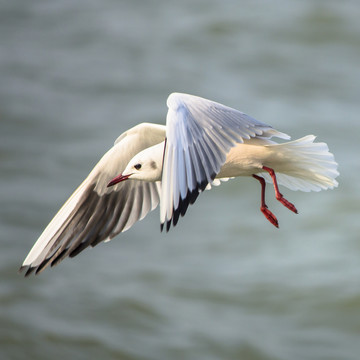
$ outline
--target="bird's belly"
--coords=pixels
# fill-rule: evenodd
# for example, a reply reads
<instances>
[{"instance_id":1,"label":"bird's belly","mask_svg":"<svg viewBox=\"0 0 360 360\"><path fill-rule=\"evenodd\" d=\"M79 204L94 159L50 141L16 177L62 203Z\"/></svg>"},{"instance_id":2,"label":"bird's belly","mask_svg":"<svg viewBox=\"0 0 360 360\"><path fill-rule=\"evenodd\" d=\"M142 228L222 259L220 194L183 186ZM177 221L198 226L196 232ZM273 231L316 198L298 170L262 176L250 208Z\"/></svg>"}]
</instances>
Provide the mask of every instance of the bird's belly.
<instances>
[{"instance_id":1,"label":"bird's belly","mask_svg":"<svg viewBox=\"0 0 360 360\"><path fill-rule=\"evenodd\" d=\"M220 171L216 177L219 178L229 177L246 176L251 176L251 175L262 171L262 167L269 157L270 155L269 147L262 145L257 145L239 144L229 150L231 151L227 155L226 161L220 170Z\"/></svg>"}]
</instances>

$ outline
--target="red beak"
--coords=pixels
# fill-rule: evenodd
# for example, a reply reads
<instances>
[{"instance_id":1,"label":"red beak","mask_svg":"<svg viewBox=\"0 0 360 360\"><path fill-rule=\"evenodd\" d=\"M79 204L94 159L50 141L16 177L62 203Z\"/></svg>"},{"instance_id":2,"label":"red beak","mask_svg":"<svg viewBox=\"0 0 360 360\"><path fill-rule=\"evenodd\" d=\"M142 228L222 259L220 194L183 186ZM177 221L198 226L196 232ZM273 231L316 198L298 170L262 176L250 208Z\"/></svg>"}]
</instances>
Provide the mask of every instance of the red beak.
<instances>
[{"instance_id":1,"label":"red beak","mask_svg":"<svg viewBox=\"0 0 360 360\"><path fill-rule=\"evenodd\" d=\"M110 187L116 185L116 184L128 179L129 178L131 174L127 175L123 175L121 174L119 175L114 178L108 183L107 187Z\"/></svg>"}]
</instances>

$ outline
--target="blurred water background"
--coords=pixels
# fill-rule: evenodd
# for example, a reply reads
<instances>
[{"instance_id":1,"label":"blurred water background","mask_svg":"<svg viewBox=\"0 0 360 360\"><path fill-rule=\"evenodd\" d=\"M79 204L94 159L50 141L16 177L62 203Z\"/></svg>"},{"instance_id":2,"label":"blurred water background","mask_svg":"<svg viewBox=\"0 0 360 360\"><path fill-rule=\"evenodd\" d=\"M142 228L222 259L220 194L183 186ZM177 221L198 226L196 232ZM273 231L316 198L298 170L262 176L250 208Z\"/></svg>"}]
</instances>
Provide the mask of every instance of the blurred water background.
<instances>
[{"instance_id":1,"label":"blurred water background","mask_svg":"<svg viewBox=\"0 0 360 360\"><path fill-rule=\"evenodd\" d=\"M0 0L0 359L242 359L249 360L360 359L360 243L359 239L360 101L360 36L359 5L357 0L302 1L212 0L155 1L123 0ZM339 189L317 193L282 192L298 207L300 215L294 215L275 200L272 191L268 191L268 204L280 221L280 230L275 229L259 212L260 186L254 179L236 179L202 195L171 233L160 235L158 210L110 243L101 245L38 276L24 279L17 271L28 251L57 210L122 132L142 121L165 123L167 95L173 91L186 92L209 98L239 109L297 138L311 133L328 143L340 166Z\"/></svg>"}]
</instances>

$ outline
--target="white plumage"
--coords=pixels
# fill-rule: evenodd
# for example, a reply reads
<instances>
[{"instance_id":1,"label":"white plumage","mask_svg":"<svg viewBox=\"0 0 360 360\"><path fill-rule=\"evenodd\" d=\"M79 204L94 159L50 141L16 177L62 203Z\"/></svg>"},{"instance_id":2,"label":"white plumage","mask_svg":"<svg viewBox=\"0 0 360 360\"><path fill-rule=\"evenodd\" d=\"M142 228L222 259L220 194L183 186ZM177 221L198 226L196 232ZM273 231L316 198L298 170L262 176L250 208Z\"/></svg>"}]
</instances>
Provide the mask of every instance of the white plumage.
<instances>
[{"instance_id":1,"label":"white plumage","mask_svg":"<svg viewBox=\"0 0 360 360\"><path fill-rule=\"evenodd\" d=\"M180 215L184 215L189 204L194 203L200 193L211 185L218 185L218 179L226 180L238 176L251 176L260 181L262 189L260 209L273 225L278 226L277 219L268 209L265 203L265 180L274 184L276 198L285 206L296 213L295 206L282 197L277 184L283 185L292 190L317 191L336 187L338 183L335 179L338 175L337 164L325 143L314 143L315 136L309 135L297 140L277 144L270 138L274 137L289 140L289 136L241 112L212 101L186 94L172 93L167 100L168 110L166 126L146 123L140 124L123 133L116 141L114 145L103 157L84 181L59 211L43 232L24 261L21 269L27 269L26 276L33 271L39 272L49 265L55 265L68 256L73 257L85 248L109 240L119 233L128 229L137 221L144 217L160 203L160 216L161 230L165 224L167 230L177 223Z\"/></svg>"}]
</instances>

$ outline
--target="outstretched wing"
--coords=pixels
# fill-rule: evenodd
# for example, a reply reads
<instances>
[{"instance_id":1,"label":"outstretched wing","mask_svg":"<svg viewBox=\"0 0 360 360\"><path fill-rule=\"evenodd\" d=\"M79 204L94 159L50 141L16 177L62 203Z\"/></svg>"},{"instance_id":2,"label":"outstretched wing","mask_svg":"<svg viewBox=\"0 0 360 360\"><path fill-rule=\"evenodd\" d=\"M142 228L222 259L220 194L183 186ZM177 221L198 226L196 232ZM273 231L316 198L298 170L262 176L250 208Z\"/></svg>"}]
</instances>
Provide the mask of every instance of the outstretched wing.
<instances>
[{"instance_id":1,"label":"outstretched wing","mask_svg":"<svg viewBox=\"0 0 360 360\"><path fill-rule=\"evenodd\" d=\"M49 265L54 266L68 256L73 257L87 247L96 245L100 242L110 240L116 235L130 228L134 223L143 218L158 205L160 193L160 182L154 183L133 180L122 182L115 186L108 188L107 184L115 176L122 172L132 157L142 150L164 140L165 134L165 126L145 123L136 126L121 135L117 140L114 146L106 153L84 181L62 207L46 228L33 247L24 261L20 270L26 269L26 276L36 270L37 274Z\"/></svg>"},{"instance_id":2,"label":"outstretched wing","mask_svg":"<svg viewBox=\"0 0 360 360\"><path fill-rule=\"evenodd\" d=\"M164 154L160 211L161 230L166 222L166 231L168 231L172 222L175 227L180 215L184 215L189 204L193 204L198 196L215 177L219 173L221 166L225 163L227 152L237 143L242 143L246 140L254 137L267 138L274 136L288 139L287 135L277 131L270 126L254 119L239 111L215 102L187 94L174 93L169 96L167 102L168 108L166 134L166 145Z\"/></svg>"}]
</instances>

